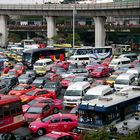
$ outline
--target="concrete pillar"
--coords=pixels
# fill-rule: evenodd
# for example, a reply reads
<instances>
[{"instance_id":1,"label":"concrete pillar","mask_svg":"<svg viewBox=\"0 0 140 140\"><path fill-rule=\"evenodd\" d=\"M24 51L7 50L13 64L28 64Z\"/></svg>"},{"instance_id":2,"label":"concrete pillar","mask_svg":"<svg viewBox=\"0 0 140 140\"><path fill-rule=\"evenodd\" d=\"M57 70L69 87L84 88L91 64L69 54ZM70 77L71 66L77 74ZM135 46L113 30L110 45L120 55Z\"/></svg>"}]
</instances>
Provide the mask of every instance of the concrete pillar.
<instances>
[{"instance_id":1,"label":"concrete pillar","mask_svg":"<svg viewBox=\"0 0 140 140\"><path fill-rule=\"evenodd\" d=\"M105 40L106 34L104 26L104 24L106 20L106 18L104 17L96 17L94 18L95 24L95 47L101 47L105 46Z\"/></svg>"},{"instance_id":2,"label":"concrete pillar","mask_svg":"<svg viewBox=\"0 0 140 140\"><path fill-rule=\"evenodd\" d=\"M54 17L49 17L51 16L47 17L46 16L47 26L47 38L49 38L49 39L53 37L55 34L56 36L56 25L54 19Z\"/></svg>"},{"instance_id":3,"label":"concrete pillar","mask_svg":"<svg viewBox=\"0 0 140 140\"><path fill-rule=\"evenodd\" d=\"M4 16L0 15L0 46L4 47L5 46L6 46L8 34L7 27L6 28L7 20L7 16Z\"/></svg>"}]
</instances>

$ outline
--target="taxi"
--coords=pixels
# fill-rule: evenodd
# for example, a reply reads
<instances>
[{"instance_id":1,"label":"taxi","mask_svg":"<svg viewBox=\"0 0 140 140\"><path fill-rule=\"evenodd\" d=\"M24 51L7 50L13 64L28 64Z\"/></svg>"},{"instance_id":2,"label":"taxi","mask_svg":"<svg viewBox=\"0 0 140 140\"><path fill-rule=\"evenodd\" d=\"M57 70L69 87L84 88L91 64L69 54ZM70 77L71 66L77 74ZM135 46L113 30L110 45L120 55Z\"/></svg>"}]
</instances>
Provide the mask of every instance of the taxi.
<instances>
[{"instance_id":1,"label":"taxi","mask_svg":"<svg viewBox=\"0 0 140 140\"><path fill-rule=\"evenodd\" d=\"M32 90L21 96L20 96L22 103L27 103L37 97L42 97L56 99L56 94L53 92L43 89L34 89L36 90Z\"/></svg>"},{"instance_id":2,"label":"taxi","mask_svg":"<svg viewBox=\"0 0 140 140\"><path fill-rule=\"evenodd\" d=\"M19 76L20 75L23 74L24 70L20 67L22 66L17 65L16 64L14 68L17 72Z\"/></svg>"},{"instance_id":3,"label":"taxi","mask_svg":"<svg viewBox=\"0 0 140 140\"><path fill-rule=\"evenodd\" d=\"M69 76L65 78L61 81L62 88L67 88L72 82L75 78L75 76Z\"/></svg>"},{"instance_id":4,"label":"taxi","mask_svg":"<svg viewBox=\"0 0 140 140\"><path fill-rule=\"evenodd\" d=\"M22 62L22 56L18 55L17 56L15 60L15 61L20 62Z\"/></svg>"},{"instance_id":5,"label":"taxi","mask_svg":"<svg viewBox=\"0 0 140 140\"><path fill-rule=\"evenodd\" d=\"M54 99L42 97L36 97L36 98L27 103L28 104L22 105L22 110L24 114L28 109L29 107L36 103L50 103L51 102L59 107L59 106L62 102L62 101L58 99ZM61 107L58 109L61 110Z\"/></svg>"},{"instance_id":6,"label":"taxi","mask_svg":"<svg viewBox=\"0 0 140 140\"><path fill-rule=\"evenodd\" d=\"M62 114L61 113L57 114L51 115L40 120L37 120L31 123L30 122L29 128L30 132L34 134L36 134L40 136L45 135L43 134L49 133L53 131L66 132L77 132L78 121L78 117L74 114Z\"/></svg>"},{"instance_id":7,"label":"taxi","mask_svg":"<svg viewBox=\"0 0 140 140\"><path fill-rule=\"evenodd\" d=\"M4 62L4 66L6 66L10 68L13 68L14 66L14 64L13 63L8 61L9 62Z\"/></svg>"},{"instance_id":8,"label":"taxi","mask_svg":"<svg viewBox=\"0 0 140 140\"><path fill-rule=\"evenodd\" d=\"M63 108L62 106L62 102L57 106L58 105L53 103L55 102L49 102L47 103L36 103L29 107L28 109L24 114L24 119L25 123L30 123L36 120L39 120L52 114L56 114L60 112L59 111Z\"/></svg>"},{"instance_id":9,"label":"taxi","mask_svg":"<svg viewBox=\"0 0 140 140\"><path fill-rule=\"evenodd\" d=\"M20 74L16 71L18 70L12 69L8 71L7 76L13 76L18 77L19 75Z\"/></svg>"},{"instance_id":10,"label":"taxi","mask_svg":"<svg viewBox=\"0 0 140 140\"><path fill-rule=\"evenodd\" d=\"M119 75L111 75L106 81L106 83L112 87L114 86L115 81L118 76Z\"/></svg>"},{"instance_id":11,"label":"taxi","mask_svg":"<svg viewBox=\"0 0 140 140\"><path fill-rule=\"evenodd\" d=\"M46 140L44 139L49 140L66 140L64 139L71 140L82 140L82 139L79 134L71 132L66 133L64 132L60 132L52 131L52 132L38 138L37 140Z\"/></svg>"},{"instance_id":12,"label":"taxi","mask_svg":"<svg viewBox=\"0 0 140 140\"><path fill-rule=\"evenodd\" d=\"M18 85L14 88L7 94L11 95L15 95L20 96L27 93L28 92L32 90L36 89L36 87L32 85L24 84L20 84Z\"/></svg>"}]
</instances>

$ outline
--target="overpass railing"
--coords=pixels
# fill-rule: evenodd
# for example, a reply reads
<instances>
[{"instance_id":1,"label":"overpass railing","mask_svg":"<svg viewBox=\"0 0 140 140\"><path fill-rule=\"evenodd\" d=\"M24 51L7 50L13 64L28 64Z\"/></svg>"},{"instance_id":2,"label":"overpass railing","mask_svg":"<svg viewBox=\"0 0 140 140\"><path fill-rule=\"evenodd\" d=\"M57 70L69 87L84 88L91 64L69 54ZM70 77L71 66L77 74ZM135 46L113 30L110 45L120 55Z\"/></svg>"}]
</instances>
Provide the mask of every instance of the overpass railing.
<instances>
[{"instance_id":1,"label":"overpass railing","mask_svg":"<svg viewBox=\"0 0 140 140\"><path fill-rule=\"evenodd\" d=\"M10 9L11 10L73 10L74 7L77 10L86 10L107 9L115 9L113 8L117 9L132 8L140 8L140 0L135 0L137 1L127 2L117 2L103 3L87 4L36 4L30 5L32 4L27 5L23 4L0 4L0 9L6 10Z\"/></svg>"}]
</instances>

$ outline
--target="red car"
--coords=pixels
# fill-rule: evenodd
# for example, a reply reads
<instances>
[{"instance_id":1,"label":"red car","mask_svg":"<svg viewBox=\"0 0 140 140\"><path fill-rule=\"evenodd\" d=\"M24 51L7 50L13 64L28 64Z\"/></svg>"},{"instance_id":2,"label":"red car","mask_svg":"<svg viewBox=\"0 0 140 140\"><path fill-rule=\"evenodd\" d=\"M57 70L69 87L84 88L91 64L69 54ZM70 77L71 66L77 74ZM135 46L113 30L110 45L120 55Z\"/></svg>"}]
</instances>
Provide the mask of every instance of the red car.
<instances>
[{"instance_id":1,"label":"red car","mask_svg":"<svg viewBox=\"0 0 140 140\"><path fill-rule=\"evenodd\" d=\"M19 75L23 74L24 70L23 68L22 70L22 67L18 65L17 65L13 68L17 71L18 75Z\"/></svg>"},{"instance_id":2,"label":"red car","mask_svg":"<svg viewBox=\"0 0 140 140\"><path fill-rule=\"evenodd\" d=\"M71 76L67 77L61 81L62 88L67 88L71 83L75 77L76 76Z\"/></svg>"},{"instance_id":3,"label":"red car","mask_svg":"<svg viewBox=\"0 0 140 140\"><path fill-rule=\"evenodd\" d=\"M22 103L27 103L32 100L36 97L42 97L56 99L56 94L53 92L43 89L34 89L36 90L32 90L21 96L20 96Z\"/></svg>"},{"instance_id":4,"label":"red car","mask_svg":"<svg viewBox=\"0 0 140 140\"><path fill-rule=\"evenodd\" d=\"M109 69L106 67L99 67L95 69L90 73L90 77L104 77L109 76Z\"/></svg>"},{"instance_id":5,"label":"red car","mask_svg":"<svg viewBox=\"0 0 140 140\"><path fill-rule=\"evenodd\" d=\"M7 75L9 76L13 76L18 77L19 75L17 71L18 70L12 69L8 71Z\"/></svg>"},{"instance_id":6,"label":"red car","mask_svg":"<svg viewBox=\"0 0 140 140\"><path fill-rule=\"evenodd\" d=\"M55 114L44 118L39 121L35 121L31 123L30 122L29 129L32 132L30 133L34 133L40 136L44 135L45 133L49 133L53 131L66 132L77 132L78 121L78 117L76 115L72 114L64 114L58 113L60 114Z\"/></svg>"},{"instance_id":7,"label":"red car","mask_svg":"<svg viewBox=\"0 0 140 140\"><path fill-rule=\"evenodd\" d=\"M4 73L2 74L7 74L9 72L10 68L9 67L5 67L2 72Z\"/></svg>"},{"instance_id":8,"label":"red car","mask_svg":"<svg viewBox=\"0 0 140 140\"><path fill-rule=\"evenodd\" d=\"M89 72L92 72L94 69L100 67L98 66L102 66L99 64L96 64L92 65L87 65L86 68Z\"/></svg>"},{"instance_id":9,"label":"red car","mask_svg":"<svg viewBox=\"0 0 140 140\"><path fill-rule=\"evenodd\" d=\"M38 140L66 140L64 139L71 140L82 140L82 138L80 137L81 136L76 133L70 132L66 133L64 132L60 132L52 131L52 132L38 138Z\"/></svg>"},{"instance_id":10,"label":"red car","mask_svg":"<svg viewBox=\"0 0 140 140\"><path fill-rule=\"evenodd\" d=\"M47 73L44 77L44 78L47 82L48 80L51 81L61 81L62 77L60 75L53 73Z\"/></svg>"},{"instance_id":11,"label":"red car","mask_svg":"<svg viewBox=\"0 0 140 140\"><path fill-rule=\"evenodd\" d=\"M112 58L106 58L102 63L103 66L107 66L108 68L110 61L111 63Z\"/></svg>"},{"instance_id":12,"label":"red car","mask_svg":"<svg viewBox=\"0 0 140 140\"><path fill-rule=\"evenodd\" d=\"M28 92L33 90L37 88L36 87L32 85L24 84L20 84L18 85L14 88L7 94L11 95L15 95L20 96L27 93Z\"/></svg>"},{"instance_id":13,"label":"red car","mask_svg":"<svg viewBox=\"0 0 140 140\"><path fill-rule=\"evenodd\" d=\"M17 67L17 66L21 68L22 71L25 71L26 67L21 63L16 63L15 67Z\"/></svg>"},{"instance_id":14,"label":"red car","mask_svg":"<svg viewBox=\"0 0 140 140\"><path fill-rule=\"evenodd\" d=\"M54 66L56 66L66 69L64 70L68 70L69 66L69 62L65 61L56 61L58 62L54 62Z\"/></svg>"},{"instance_id":15,"label":"red car","mask_svg":"<svg viewBox=\"0 0 140 140\"><path fill-rule=\"evenodd\" d=\"M134 68L136 64L140 63L140 60L136 60L131 63L131 67L133 67Z\"/></svg>"},{"instance_id":16,"label":"red car","mask_svg":"<svg viewBox=\"0 0 140 140\"><path fill-rule=\"evenodd\" d=\"M51 103L51 101L48 103L36 103L29 107L27 111L26 111L24 115L24 119L26 123L30 123L36 120L39 120L43 118L51 115L52 114L60 113L58 112L63 109L62 102L60 102L56 104L52 101Z\"/></svg>"}]
</instances>

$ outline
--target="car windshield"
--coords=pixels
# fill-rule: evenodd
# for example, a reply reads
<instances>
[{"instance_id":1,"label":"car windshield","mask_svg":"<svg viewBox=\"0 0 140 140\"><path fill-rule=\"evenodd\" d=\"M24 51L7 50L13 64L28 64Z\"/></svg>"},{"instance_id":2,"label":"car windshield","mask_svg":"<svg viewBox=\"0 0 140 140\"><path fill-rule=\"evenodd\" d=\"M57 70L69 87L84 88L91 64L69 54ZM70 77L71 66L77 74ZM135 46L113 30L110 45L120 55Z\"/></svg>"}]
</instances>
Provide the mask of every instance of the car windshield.
<instances>
[{"instance_id":1,"label":"car windshield","mask_svg":"<svg viewBox=\"0 0 140 140\"><path fill-rule=\"evenodd\" d=\"M74 79L73 78L73 82L79 82L84 81L84 78L82 77L78 77Z\"/></svg>"},{"instance_id":2,"label":"car windshield","mask_svg":"<svg viewBox=\"0 0 140 140\"><path fill-rule=\"evenodd\" d=\"M28 92L26 94L27 96L31 96L34 95L35 92L33 91Z\"/></svg>"},{"instance_id":3,"label":"car windshield","mask_svg":"<svg viewBox=\"0 0 140 140\"><path fill-rule=\"evenodd\" d=\"M23 78L28 78L30 76L28 74L24 74L22 75L18 78L25 79Z\"/></svg>"},{"instance_id":4,"label":"car windshield","mask_svg":"<svg viewBox=\"0 0 140 140\"><path fill-rule=\"evenodd\" d=\"M14 69L17 70L21 70L21 67L16 66Z\"/></svg>"},{"instance_id":5,"label":"car windshield","mask_svg":"<svg viewBox=\"0 0 140 140\"><path fill-rule=\"evenodd\" d=\"M44 87L45 88L55 88L56 86L56 84L52 82L48 83L46 83Z\"/></svg>"},{"instance_id":6,"label":"car windshield","mask_svg":"<svg viewBox=\"0 0 140 140\"><path fill-rule=\"evenodd\" d=\"M14 71L10 71L9 70L8 74L12 75L17 73Z\"/></svg>"},{"instance_id":7,"label":"car windshield","mask_svg":"<svg viewBox=\"0 0 140 140\"><path fill-rule=\"evenodd\" d=\"M74 78L70 77L68 77L63 80L67 81L73 81Z\"/></svg>"},{"instance_id":8,"label":"car windshield","mask_svg":"<svg viewBox=\"0 0 140 140\"><path fill-rule=\"evenodd\" d=\"M52 115L51 115L47 117L46 117L41 120L42 122L46 122L52 118Z\"/></svg>"},{"instance_id":9,"label":"car windshield","mask_svg":"<svg viewBox=\"0 0 140 140\"><path fill-rule=\"evenodd\" d=\"M118 65L118 61L111 61L110 64L113 65Z\"/></svg>"},{"instance_id":10,"label":"car windshield","mask_svg":"<svg viewBox=\"0 0 140 140\"><path fill-rule=\"evenodd\" d=\"M98 95L85 95L82 100L87 101L97 98L98 98Z\"/></svg>"},{"instance_id":11,"label":"car windshield","mask_svg":"<svg viewBox=\"0 0 140 140\"><path fill-rule=\"evenodd\" d=\"M81 96L81 90L68 90L65 92L65 96Z\"/></svg>"},{"instance_id":12,"label":"car windshield","mask_svg":"<svg viewBox=\"0 0 140 140\"><path fill-rule=\"evenodd\" d=\"M42 66L44 64L42 63L38 62L33 65L37 66Z\"/></svg>"},{"instance_id":13,"label":"car windshield","mask_svg":"<svg viewBox=\"0 0 140 140\"><path fill-rule=\"evenodd\" d=\"M33 85L35 83L42 83L44 81L41 79L37 79L33 81Z\"/></svg>"},{"instance_id":14,"label":"car windshield","mask_svg":"<svg viewBox=\"0 0 140 140\"><path fill-rule=\"evenodd\" d=\"M24 86L19 85L15 87L14 90L24 90Z\"/></svg>"},{"instance_id":15,"label":"car windshield","mask_svg":"<svg viewBox=\"0 0 140 140\"><path fill-rule=\"evenodd\" d=\"M27 111L27 113L36 114L41 114L42 113L42 109L44 108L41 107L30 107Z\"/></svg>"},{"instance_id":16,"label":"car windshield","mask_svg":"<svg viewBox=\"0 0 140 140\"><path fill-rule=\"evenodd\" d=\"M116 84L129 85L129 80L120 79L116 79L115 84Z\"/></svg>"},{"instance_id":17,"label":"car windshield","mask_svg":"<svg viewBox=\"0 0 140 140\"><path fill-rule=\"evenodd\" d=\"M33 100L29 102L28 103L29 107L30 106L34 104L40 102L37 100Z\"/></svg>"},{"instance_id":18,"label":"car windshield","mask_svg":"<svg viewBox=\"0 0 140 140\"><path fill-rule=\"evenodd\" d=\"M94 70L97 72L100 72L104 69L100 68L95 68Z\"/></svg>"}]
</instances>

